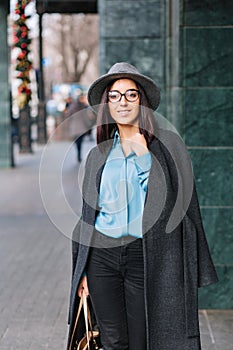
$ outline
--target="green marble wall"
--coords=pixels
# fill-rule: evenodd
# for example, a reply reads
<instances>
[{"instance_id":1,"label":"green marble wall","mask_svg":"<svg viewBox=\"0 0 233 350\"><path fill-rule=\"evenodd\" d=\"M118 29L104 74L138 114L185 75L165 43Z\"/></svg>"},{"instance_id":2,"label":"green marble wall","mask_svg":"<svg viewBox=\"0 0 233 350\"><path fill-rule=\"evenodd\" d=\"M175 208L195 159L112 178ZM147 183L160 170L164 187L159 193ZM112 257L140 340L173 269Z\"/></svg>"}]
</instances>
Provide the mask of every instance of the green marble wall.
<instances>
[{"instance_id":1,"label":"green marble wall","mask_svg":"<svg viewBox=\"0 0 233 350\"><path fill-rule=\"evenodd\" d=\"M11 164L11 152L10 129L10 110L9 95L10 91L8 81L8 63L9 65L8 57L7 34L7 22L8 8L9 4L7 0L3 0L0 4L0 32L1 38L0 61L0 167L9 167Z\"/></svg>"},{"instance_id":2,"label":"green marble wall","mask_svg":"<svg viewBox=\"0 0 233 350\"><path fill-rule=\"evenodd\" d=\"M233 49L232 43L233 33L233 2L229 0L224 1L220 0L186 0L180 2L180 23L179 40L180 50L179 85L181 89L182 101L181 116L183 137L190 150L205 229L215 265L220 279L220 283L200 290L200 308L233 308L233 295L232 291L233 283L233 191L232 181L233 169L233 75L232 65Z\"/></svg>"},{"instance_id":3,"label":"green marble wall","mask_svg":"<svg viewBox=\"0 0 233 350\"><path fill-rule=\"evenodd\" d=\"M98 10L100 17L100 73L103 74L115 63L121 61L126 61L134 65L143 73L152 77L163 90L164 88L164 62L163 57L164 45L163 16L164 6L162 0L150 0L146 1L132 0L98 0ZM165 105L165 94L163 96L160 109Z\"/></svg>"}]
</instances>

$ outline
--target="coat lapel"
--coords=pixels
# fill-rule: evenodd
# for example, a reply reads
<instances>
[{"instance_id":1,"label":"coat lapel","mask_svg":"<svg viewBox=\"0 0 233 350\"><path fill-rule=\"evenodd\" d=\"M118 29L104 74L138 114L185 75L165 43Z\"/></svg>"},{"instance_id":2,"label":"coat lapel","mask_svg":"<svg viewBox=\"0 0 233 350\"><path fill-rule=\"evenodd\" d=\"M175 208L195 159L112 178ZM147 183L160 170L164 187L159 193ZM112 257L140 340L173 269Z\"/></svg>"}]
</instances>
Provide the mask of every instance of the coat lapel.
<instances>
[{"instance_id":1,"label":"coat lapel","mask_svg":"<svg viewBox=\"0 0 233 350\"><path fill-rule=\"evenodd\" d=\"M83 186L83 210L82 215L83 219L81 223L81 234L80 243L86 246L90 246L94 228L95 224L96 215L99 209L98 204L98 199L101 177L105 163L109 153L112 146L113 140L110 140L105 142L104 148L100 151L98 146L93 149L90 155L87 160L86 166L85 175Z\"/></svg>"},{"instance_id":2,"label":"coat lapel","mask_svg":"<svg viewBox=\"0 0 233 350\"><path fill-rule=\"evenodd\" d=\"M143 234L150 231L153 227L153 233L154 237L158 237L163 233L164 234L166 230L166 225L175 202L177 194L177 188L176 184L177 180L177 175L174 170L174 174L171 174L171 170L169 166L169 161L166 156L165 148L159 140L155 139L151 144L149 148L152 156L152 164L150 173L148 181L148 187L143 216ZM159 230L155 230L155 226L159 228Z\"/></svg>"}]
</instances>

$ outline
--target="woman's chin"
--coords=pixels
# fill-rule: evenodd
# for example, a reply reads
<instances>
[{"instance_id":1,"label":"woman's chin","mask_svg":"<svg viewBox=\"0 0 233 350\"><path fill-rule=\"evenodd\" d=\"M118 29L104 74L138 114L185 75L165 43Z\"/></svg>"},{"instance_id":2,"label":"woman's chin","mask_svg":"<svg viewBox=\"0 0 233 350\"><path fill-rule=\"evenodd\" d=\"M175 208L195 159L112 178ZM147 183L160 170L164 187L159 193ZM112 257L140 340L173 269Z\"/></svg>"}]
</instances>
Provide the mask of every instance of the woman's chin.
<instances>
[{"instance_id":1,"label":"woman's chin","mask_svg":"<svg viewBox=\"0 0 233 350\"><path fill-rule=\"evenodd\" d=\"M133 118L121 117L123 118L118 118L118 120L116 120L116 123L123 126L129 125L134 126L138 126L138 122L137 118L136 120L131 119Z\"/></svg>"}]
</instances>

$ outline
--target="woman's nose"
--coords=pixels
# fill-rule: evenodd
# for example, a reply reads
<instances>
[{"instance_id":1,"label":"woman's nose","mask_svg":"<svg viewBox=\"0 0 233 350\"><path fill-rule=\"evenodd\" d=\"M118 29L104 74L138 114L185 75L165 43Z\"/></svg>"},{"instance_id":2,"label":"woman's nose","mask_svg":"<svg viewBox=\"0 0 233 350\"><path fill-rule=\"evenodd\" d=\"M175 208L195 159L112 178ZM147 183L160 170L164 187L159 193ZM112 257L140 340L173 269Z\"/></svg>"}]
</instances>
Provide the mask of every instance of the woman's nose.
<instances>
[{"instance_id":1,"label":"woman's nose","mask_svg":"<svg viewBox=\"0 0 233 350\"><path fill-rule=\"evenodd\" d=\"M127 105L127 101L124 95L121 96L120 104L123 105Z\"/></svg>"}]
</instances>

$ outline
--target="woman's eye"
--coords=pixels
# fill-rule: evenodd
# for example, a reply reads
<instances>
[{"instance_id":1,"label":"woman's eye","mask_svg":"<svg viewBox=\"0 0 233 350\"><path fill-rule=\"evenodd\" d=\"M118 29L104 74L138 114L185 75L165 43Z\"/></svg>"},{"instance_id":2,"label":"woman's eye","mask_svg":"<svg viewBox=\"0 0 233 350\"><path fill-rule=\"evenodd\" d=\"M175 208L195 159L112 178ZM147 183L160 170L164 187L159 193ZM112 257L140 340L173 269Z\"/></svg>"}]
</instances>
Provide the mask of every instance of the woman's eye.
<instances>
[{"instance_id":1,"label":"woman's eye","mask_svg":"<svg viewBox=\"0 0 233 350\"><path fill-rule=\"evenodd\" d=\"M118 98L118 94L112 93L108 95L110 96L109 97L113 100Z\"/></svg>"},{"instance_id":2,"label":"woman's eye","mask_svg":"<svg viewBox=\"0 0 233 350\"><path fill-rule=\"evenodd\" d=\"M137 93L136 92L132 92L128 94L128 98L133 99L135 99L137 97Z\"/></svg>"}]
</instances>

